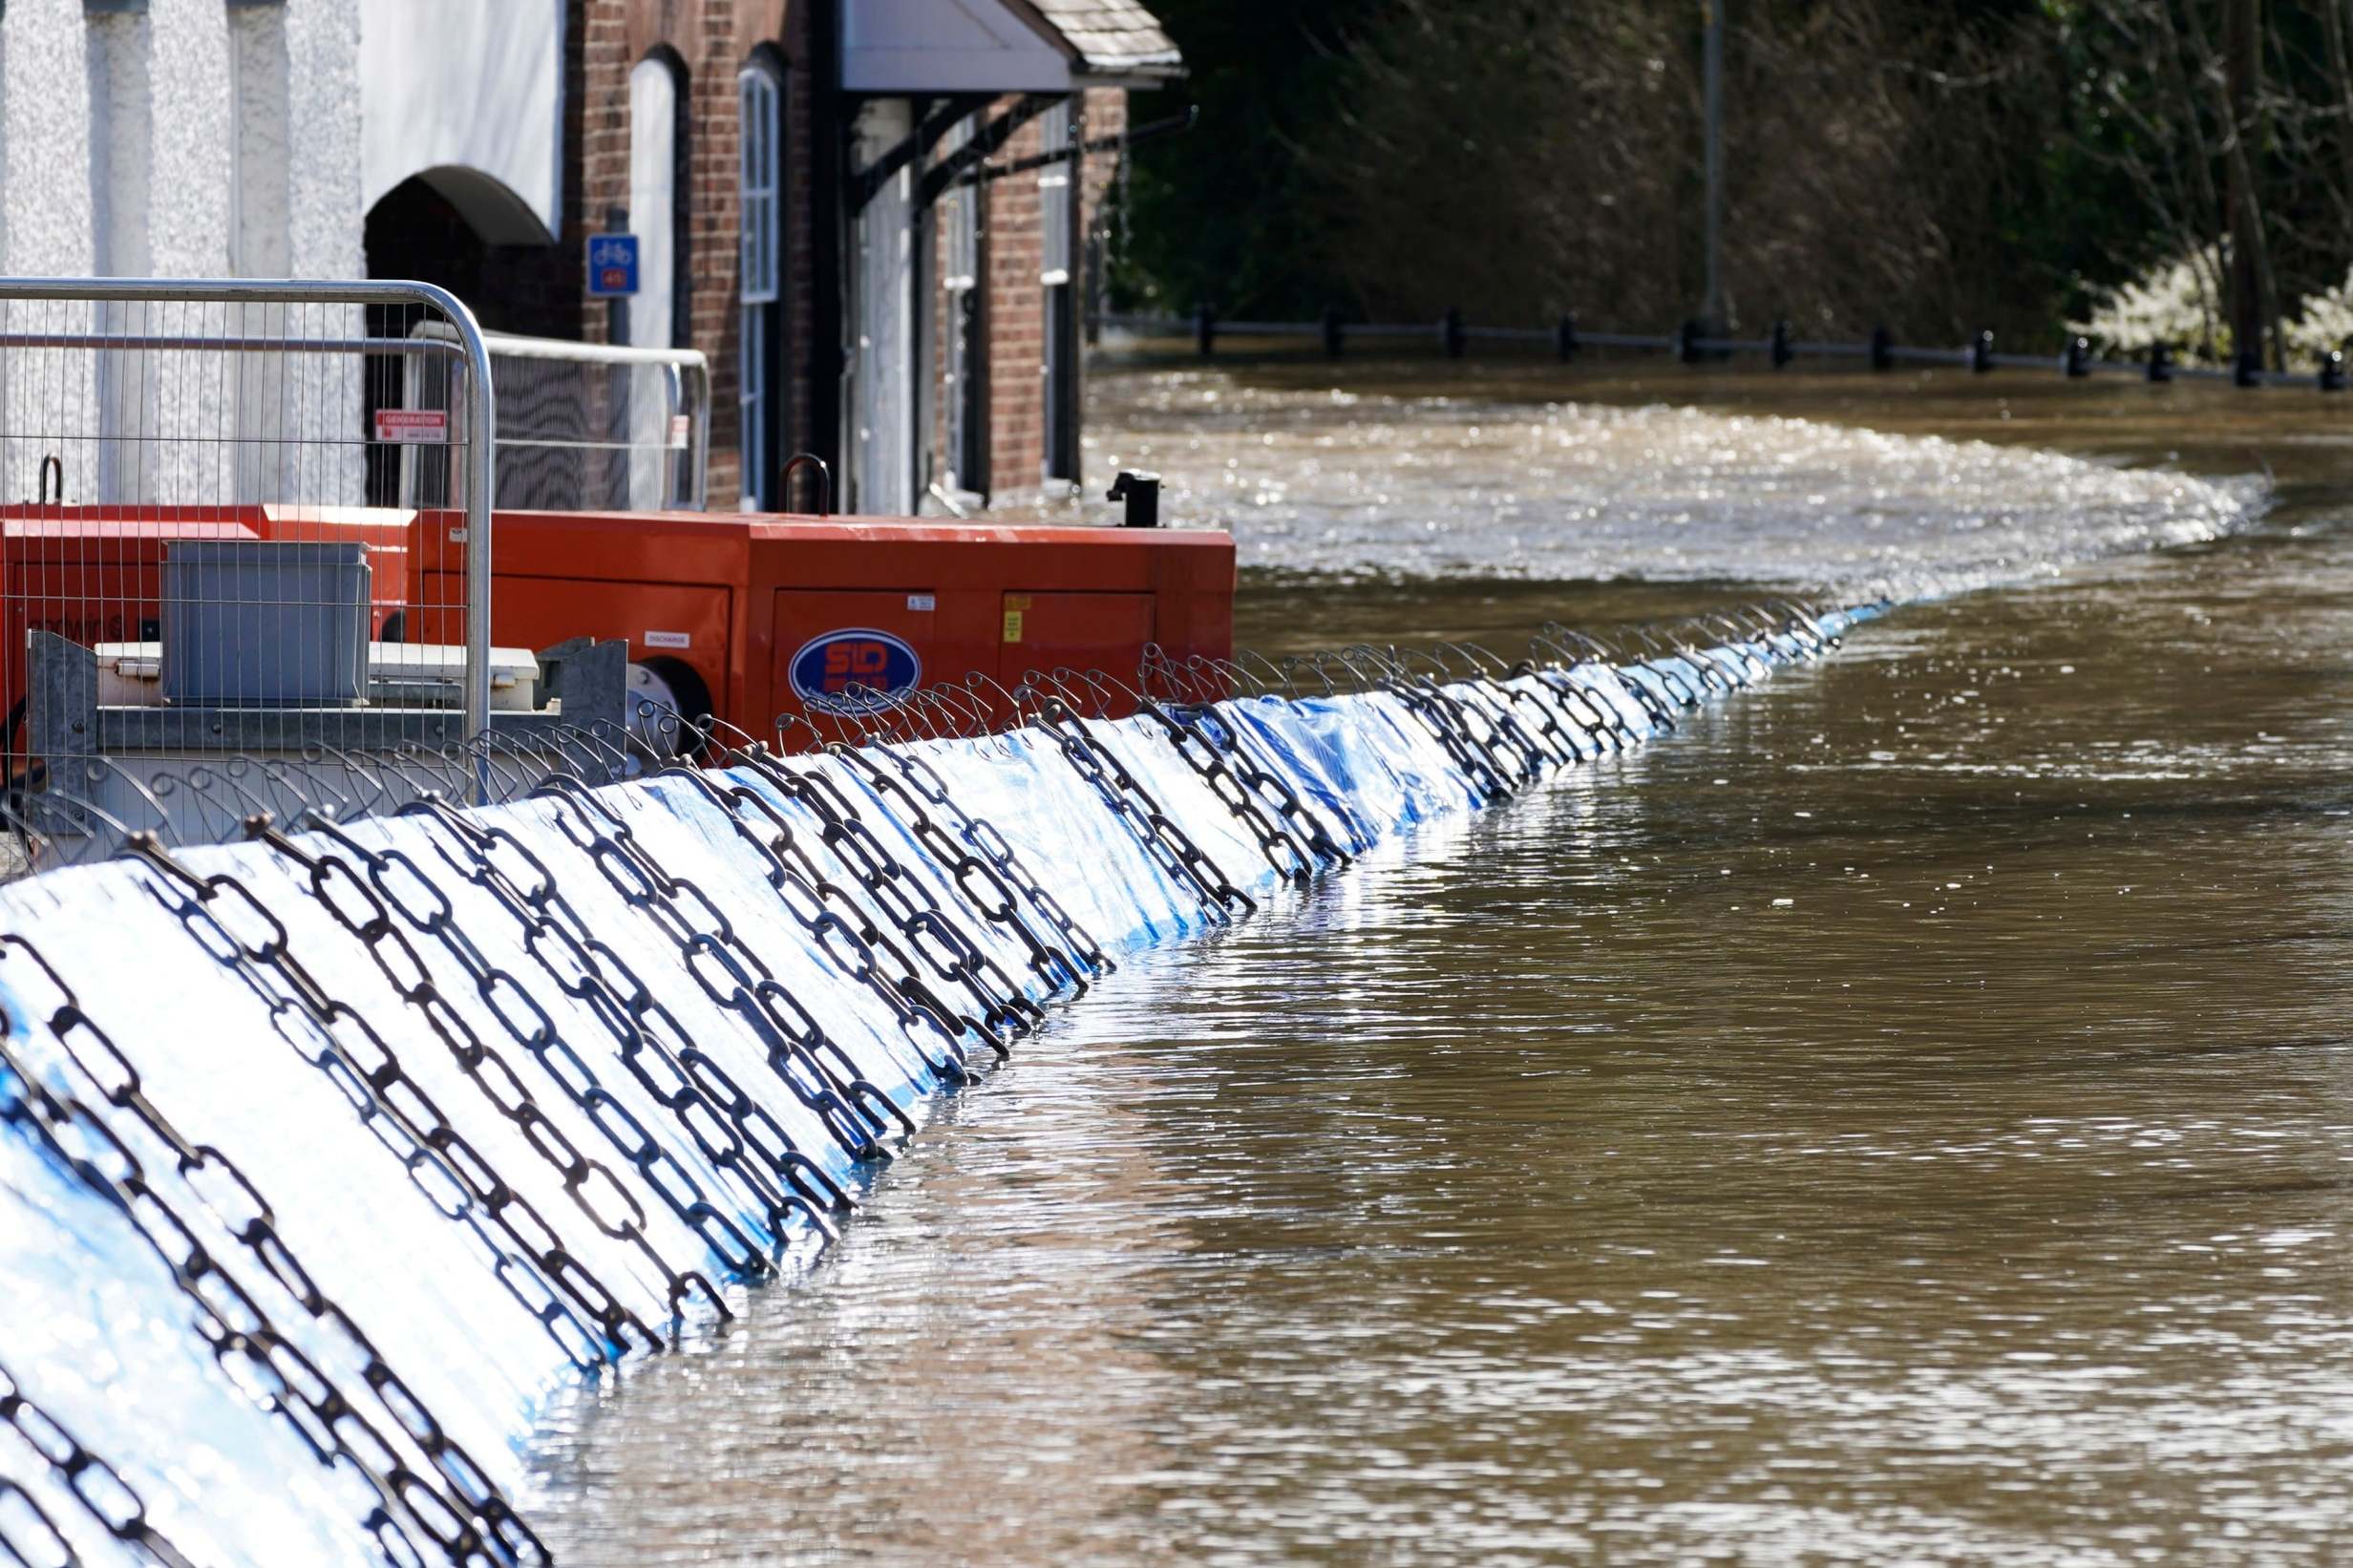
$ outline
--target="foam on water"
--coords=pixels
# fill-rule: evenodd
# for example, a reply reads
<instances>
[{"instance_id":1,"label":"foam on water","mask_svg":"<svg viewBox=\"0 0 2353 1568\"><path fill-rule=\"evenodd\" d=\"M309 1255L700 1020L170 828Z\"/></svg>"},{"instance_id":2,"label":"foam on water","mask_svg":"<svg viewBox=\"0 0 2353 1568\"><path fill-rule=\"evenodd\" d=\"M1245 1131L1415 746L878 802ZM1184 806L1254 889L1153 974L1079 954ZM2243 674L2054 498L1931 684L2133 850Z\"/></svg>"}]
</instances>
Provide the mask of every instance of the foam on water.
<instances>
[{"instance_id":1,"label":"foam on water","mask_svg":"<svg viewBox=\"0 0 2353 1568\"><path fill-rule=\"evenodd\" d=\"M1353 576L1738 580L1833 595L1914 599L2047 577L2085 560L2210 540L2243 526L2262 510L2268 487L2258 478L2218 482L2167 471L2117 467L2047 451L1865 430L1799 418L1729 414L1685 408L1534 403L1270 390L1205 371L1131 378L1110 411L1113 432L1089 440L1110 466L1142 466L1169 475L1169 514L1232 528L1242 565Z\"/></svg>"}]
</instances>

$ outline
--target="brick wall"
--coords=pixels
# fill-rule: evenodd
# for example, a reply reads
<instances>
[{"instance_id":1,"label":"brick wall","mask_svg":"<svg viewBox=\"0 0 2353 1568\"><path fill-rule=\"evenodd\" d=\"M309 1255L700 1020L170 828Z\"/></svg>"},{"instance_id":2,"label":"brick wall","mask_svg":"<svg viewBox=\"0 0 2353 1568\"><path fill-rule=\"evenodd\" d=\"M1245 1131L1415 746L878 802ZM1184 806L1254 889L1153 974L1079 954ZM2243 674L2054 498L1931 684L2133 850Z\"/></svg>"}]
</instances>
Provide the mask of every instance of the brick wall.
<instances>
[{"instance_id":1,"label":"brick wall","mask_svg":"<svg viewBox=\"0 0 2353 1568\"><path fill-rule=\"evenodd\" d=\"M566 138L579 156L567 161L562 266L577 280L585 236L603 227L606 209L628 201L630 134L628 78L634 65L659 50L681 68L684 112L680 141L687 342L711 362L712 396L710 495L715 508L731 506L742 488L738 421L738 71L765 45L782 64L785 89L780 331L770 350L782 370L777 460L833 437L812 428L814 355L818 332L840 334L842 323L816 323L812 290L816 244L812 190L814 130L808 36L810 6L798 0L574 0L573 24L567 32ZM1046 432L1041 220L1037 176L1033 172L986 183L981 209L986 324L987 490L999 500L1032 498L1042 483ZM1080 257L1096 226L1118 156L1112 152L1089 158L1081 173ZM1127 122L1124 92L1093 89L1083 103L1083 136L1115 134ZM935 474L946 470L944 399L935 394L927 442ZM1041 129L1032 119L991 160L1006 163L1038 152ZM581 336L607 342L607 310L590 302L579 313ZM931 300L935 349L943 342L943 301ZM1007 112L1015 99L991 104L984 117Z\"/></svg>"},{"instance_id":2,"label":"brick wall","mask_svg":"<svg viewBox=\"0 0 2353 1568\"><path fill-rule=\"evenodd\" d=\"M1038 174L1031 172L988 181L982 212L984 285L989 292L986 310L989 435L988 493L1000 504L1034 498L1043 482L1047 434L1044 378L1046 319L1043 283L1043 222ZM1089 156L1078 173L1082 205L1074 261L1084 264L1085 237L1095 231L1111 189L1119 155L1109 151ZM1085 93L1078 134L1087 140L1116 134L1128 123L1125 92L1098 89ZM1035 118L1016 131L990 162L1007 165L1041 150L1042 125ZM943 423L934 420L935 468L943 467ZM990 106L989 116L1005 113L1018 100L1007 97ZM1084 288L1087 277L1082 264L1073 286ZM1083 376L1083 365L1073 365L1071 373Z\"/></svg>"},{"instance_id":3,"label":"brick wall","mask_svg":"<svg viewBox=\"0 0 2353 1568\"><path fill-rule=\"evenodd\" d=\"M670 59L681 74L679 284L685 292L686 346L701 350L710 360L712 396L710 493L714 508L731 508L743 488L738 420L739 324L738 73L765 46L781 63L784 87L782 327L769 351L782 370L783 414L776 456L808 445L812 217L808 167L811 132L806 6L784 0L575 0L574 25L568 34L567 138L580 153L567 166L565 252L577 263L588 234L603 228L607 209L628 203L630 151L629 74L638 62L658 52ZM594 304L583 313L583 338L609 342L607 310Z\"/></svg>"},{"instance_id":4,"label":"brick wall","mask_svg":"<svg viewBox=\"0 0 2353 1568\"><path fill-rule=\"evenodd\" d=\"M987 359L990 458L989 492L995 500L1034 494L1041 480L1044 456L1043 355L1044 351L1044 297L1040 281L1043 238L1038 181L1033 173L987 181L983 214L986 287L989 289ZM1041 126L1035 118L1017 130L991 161L1007 163L1035 155L1041 148Z\"/></svg>"}]
</instances>

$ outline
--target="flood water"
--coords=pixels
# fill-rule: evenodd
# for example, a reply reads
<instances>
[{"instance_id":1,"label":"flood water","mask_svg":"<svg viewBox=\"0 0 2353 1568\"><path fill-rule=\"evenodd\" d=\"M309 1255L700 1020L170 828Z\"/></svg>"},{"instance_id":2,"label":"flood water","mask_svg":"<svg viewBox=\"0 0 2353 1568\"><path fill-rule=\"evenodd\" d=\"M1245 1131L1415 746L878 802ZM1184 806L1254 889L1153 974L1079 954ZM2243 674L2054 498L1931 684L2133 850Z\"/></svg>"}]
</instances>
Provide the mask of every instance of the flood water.
<instances>
[{"instance_id":1,"label":"flood water","mask_svg":"<svg viewBox=\"0 0 2353 1568\"><path fill-rule=\"evenodd\" d=\"M1162 467L1176 516L1230 522L1242 541L1242 637L1269 646L1475 634L1502 651L1547 616L1595 624L1736 596L1745 582L1945 589L1648 749L1495 811L1423 833L1212 939L1146 955L1057 1019L900 1160L829 1261L757 1299L735 1329L585 1401L545 1443L536 1517L569 1562L2329 1562L2353 1547L2353 406L2310 394L1942 379L1346 367L1298 363L1217 373L1162 364L1098 380L1094 456ZM1670 394L1710 413L1628 412Z\"/></svg>"}]
</instances>

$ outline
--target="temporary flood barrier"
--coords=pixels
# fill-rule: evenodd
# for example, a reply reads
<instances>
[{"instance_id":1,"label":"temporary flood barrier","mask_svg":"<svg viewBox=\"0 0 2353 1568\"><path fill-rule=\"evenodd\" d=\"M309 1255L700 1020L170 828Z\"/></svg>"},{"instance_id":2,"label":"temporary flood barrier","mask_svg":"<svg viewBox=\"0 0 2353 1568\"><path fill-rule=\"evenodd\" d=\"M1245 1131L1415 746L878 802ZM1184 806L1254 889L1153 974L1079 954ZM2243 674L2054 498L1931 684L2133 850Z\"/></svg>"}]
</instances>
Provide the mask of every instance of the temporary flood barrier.
<instances>
[{"instance_id":1,"label":"temporary flood barrier","mask_svg":"<svg viewBox=\"0 0 2353 1568\"><path fill-rule=\"evenodd\" d=\"M1820 615L1785 604L1604 645L1552 626L1516 664L1465 646L1424 657L1367 648L1275 666L1162 661L1114 709L1109 678L1060 670L1009 691L934 690L871 714L871 742L789 755L719 731L687 747L725 765L640 773L611 738L578 732L571 765L551 774L487 749L458 759L456 777L497 776L506 799L468 809L406 786L372 816L366 759L291 823L252 814L236 843L171 847L135 834L118 856L0 886L0 1559L34 1563L540 1562L547 1553L513 1504L533 1427L550 1394L729 1319L746 1290L821 1249L938 1096L981 1072L1131 951L1219 924L1420 821L1494 802L1669 730L1684 711L1825 651L1876 605Z\"/></svg>"}]
</instances>

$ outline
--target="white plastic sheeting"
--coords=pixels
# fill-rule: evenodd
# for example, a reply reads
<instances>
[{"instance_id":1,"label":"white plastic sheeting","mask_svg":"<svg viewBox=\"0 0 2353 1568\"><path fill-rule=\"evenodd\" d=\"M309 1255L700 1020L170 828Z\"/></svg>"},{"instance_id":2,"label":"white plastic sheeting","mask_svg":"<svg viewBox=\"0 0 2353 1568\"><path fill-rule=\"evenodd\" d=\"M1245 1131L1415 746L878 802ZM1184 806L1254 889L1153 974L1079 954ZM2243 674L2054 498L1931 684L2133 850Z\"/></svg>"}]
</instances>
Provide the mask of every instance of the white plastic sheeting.
<instances>
[{"instance_id":1,"label":"white plastic sheeting","mask_svg":"<svg viewBox=\"0 0 2353 1568\"><path fill-rule=\"evenodd\" d=\"M1653 734L1665 715L1821 648L1794 628L1706 652L1314 699L1244 698L1111 722L1069 716L983 739L917 742L604 787L566 785L477 812L427 808L294 835L61 871L0 891L0 1542L42 1562L53 1533L85 1561L360 1562L401 1555L531 1560L537 1542L502 1503L522 1479L522 1451L551 1392L711 1323L731 1297L823 1243L876 1157L1050 999L1080 992L1120 954L1229 921L1282 879Z\"/></svg>"}]
</instances>

